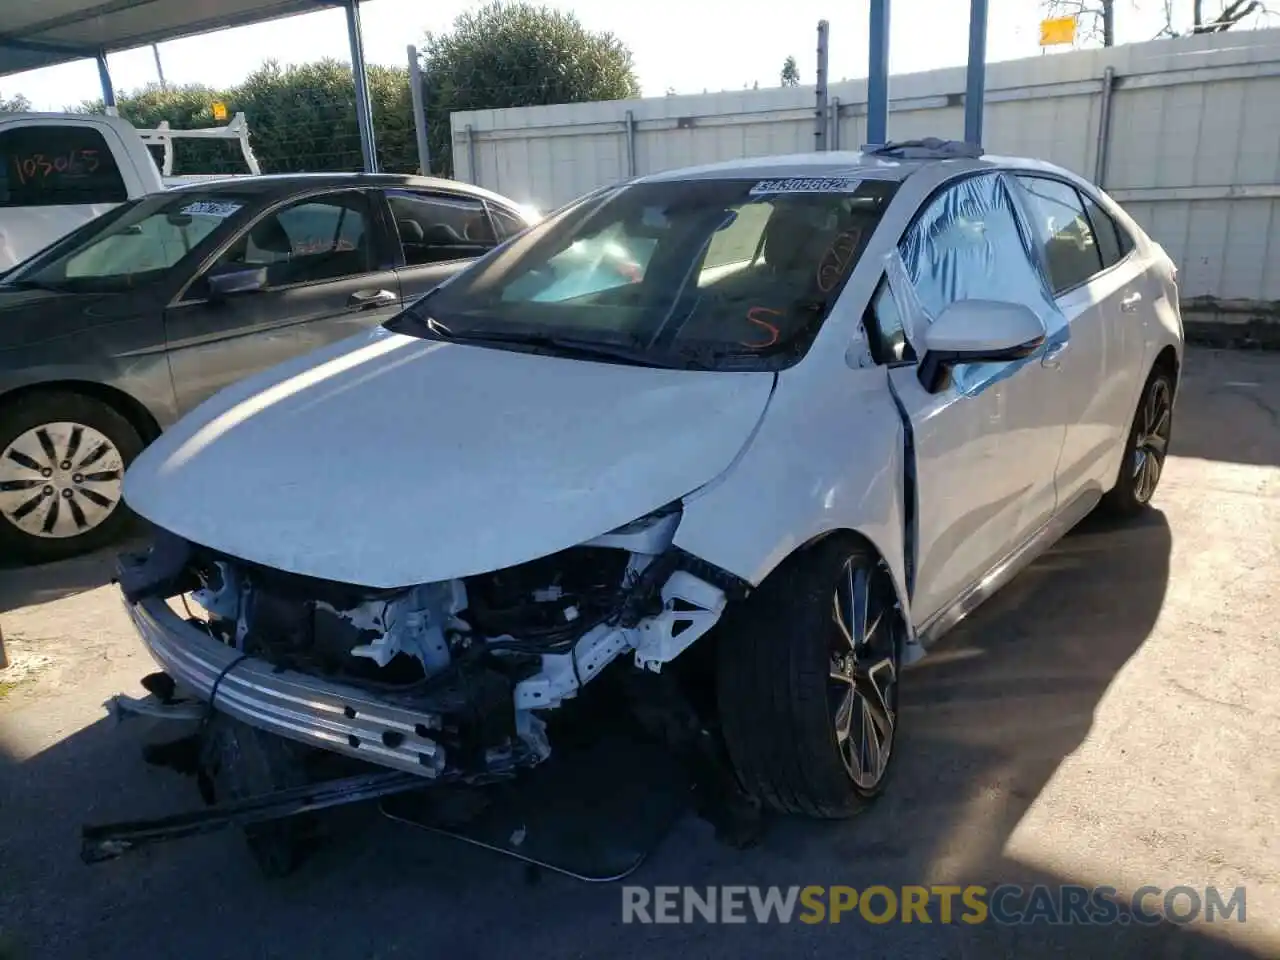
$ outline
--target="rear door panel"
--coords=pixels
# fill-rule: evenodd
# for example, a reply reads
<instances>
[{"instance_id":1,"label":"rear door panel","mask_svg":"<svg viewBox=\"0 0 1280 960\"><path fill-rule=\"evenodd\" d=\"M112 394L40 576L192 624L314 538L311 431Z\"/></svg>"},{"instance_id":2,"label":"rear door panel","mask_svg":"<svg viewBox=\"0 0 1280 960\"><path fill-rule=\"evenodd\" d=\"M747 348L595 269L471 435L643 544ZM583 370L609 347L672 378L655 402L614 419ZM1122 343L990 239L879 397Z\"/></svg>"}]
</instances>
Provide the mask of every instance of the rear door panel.
<instances>
[{"instance_id":1,"label":"rear door panel","mask_svg":"<svg viewBox=\"0 0 1280 960\"><path fill-rule=\"evenodd\" d=\"M1138 256L1120 259L1113 227L1101 211L1088 209L1080 192L1066 181L1035 176L1019 176L1023 200L1039 234L1047 277L1057 290L1056 303L1070 325L1069 348L1045 362L1058 379L1065 436L1056 479L1059 502L1068 500L1087 487L1110 486L1116 469L1115 452L1126 439L1133 401L1130 390L1136 351L1141 352L1137 324L1127 321L1144 300ZM1110 237L1100 231L1112 229Z\"/></svg>"}]
</instances>

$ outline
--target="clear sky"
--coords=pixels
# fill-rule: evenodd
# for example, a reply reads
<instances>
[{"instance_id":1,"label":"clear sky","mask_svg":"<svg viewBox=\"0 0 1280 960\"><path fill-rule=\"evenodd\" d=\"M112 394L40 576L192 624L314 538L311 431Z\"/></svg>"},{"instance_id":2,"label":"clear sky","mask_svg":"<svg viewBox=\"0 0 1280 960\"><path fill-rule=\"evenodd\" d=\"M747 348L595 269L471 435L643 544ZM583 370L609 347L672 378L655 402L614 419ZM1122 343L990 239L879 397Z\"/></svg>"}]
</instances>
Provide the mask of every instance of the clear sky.
<instances>
[{"instance_id":1,"label":"clear sky","mask_svg":"<svg viewBox=\"0 0 1280 960\"><path fill-rule=\"evenodd\" d=\"M587 28L612 31L631 46L644 95L661 95L670 87L683 94L777 84L782 61L790 54L797 58L803 83L813 83L817 21L828 19L831 33L830 72L832 81L867 75L867 0L786 0L783 4L718 0L543 0L547 5L575 12ZM329 56L349 60L344 14L338 8L162 44L158 50L169 83L202 82L213 86L232 85L269 57L290 64ZM894 74L961 65L967 60L967 0L892 0L890 66ZM368 61L395 65L406 62L406 44L418 43L427 31L445 31L458 13L483 4L481 0L368 0L361 9ZM0 95L25 94L39 110L56 110L100 95L96 66L86 61L0 78ZM1044 13L1040 0L990 0L988 60L1002 60L1038 55L1039 22ZM1166 0L1117 0L1118 43L1151 39L1162 27ZM130 90L158 79L150 47L111 55L109 63L117 90ZM1171 0L1176 27L1187 30L1192 0ZM1206 0L1206 17L1222 8L1220 0Z\"/></svg>"}]
</instances>

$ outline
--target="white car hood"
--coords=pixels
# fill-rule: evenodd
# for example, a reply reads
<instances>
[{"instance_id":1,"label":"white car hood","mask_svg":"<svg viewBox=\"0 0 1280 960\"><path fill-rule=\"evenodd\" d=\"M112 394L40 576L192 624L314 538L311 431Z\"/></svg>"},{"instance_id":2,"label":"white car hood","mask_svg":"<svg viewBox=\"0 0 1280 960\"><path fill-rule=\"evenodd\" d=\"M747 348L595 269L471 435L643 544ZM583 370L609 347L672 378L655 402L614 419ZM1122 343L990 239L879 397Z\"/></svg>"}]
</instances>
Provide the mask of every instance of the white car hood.
<instances>
[{"instance_id":1,"label":"white car hood","mask_svg":"<svg viewBox=\"0 0 1280 960\"><path fill-rule=\"evenodd\" d=\"M634 520L710 481L728 467L752 434L769 400L774 374L668 370L558 358L417 339L378 329L260 373L217 394L178 422L138 458L125 476L124 497L130 507L149 521L198 544L281 570L372 587L399 587L500 569L573 546Z\"/></svg>"}]
</instances>

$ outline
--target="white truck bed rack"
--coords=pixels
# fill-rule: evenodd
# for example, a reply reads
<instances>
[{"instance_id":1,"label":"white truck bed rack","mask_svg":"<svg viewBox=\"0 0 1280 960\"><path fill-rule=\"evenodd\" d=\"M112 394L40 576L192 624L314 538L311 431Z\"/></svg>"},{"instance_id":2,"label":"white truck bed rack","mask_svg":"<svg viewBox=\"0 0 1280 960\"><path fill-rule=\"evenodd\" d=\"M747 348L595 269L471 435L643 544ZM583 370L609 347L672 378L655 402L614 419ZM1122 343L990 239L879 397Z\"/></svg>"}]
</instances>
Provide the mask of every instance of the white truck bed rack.
<instances>
[{"instance_id":1,"label":"white truck bed rack","mask_svg":"<svg viewBox=\"0 0 1280 960\"><path fill-rule=\"evenodd\" d=\"M167 179L172 178L174 183L194 182L201 180L224 179L229 175L188 175L180 177L173 177L174 153L174 140L179 139L218 139L238 141L243 158L248 169L248 175L260 175L261 170L249 142L249 132L247 120L243 112L237 112L226 126L184 130L172 130L167 120L162 122L157 128L150 130L138 129L139 136L148 147L159 146L163 148L163 159L161 165L161 176Z\"/></svg>"}]
</instances>

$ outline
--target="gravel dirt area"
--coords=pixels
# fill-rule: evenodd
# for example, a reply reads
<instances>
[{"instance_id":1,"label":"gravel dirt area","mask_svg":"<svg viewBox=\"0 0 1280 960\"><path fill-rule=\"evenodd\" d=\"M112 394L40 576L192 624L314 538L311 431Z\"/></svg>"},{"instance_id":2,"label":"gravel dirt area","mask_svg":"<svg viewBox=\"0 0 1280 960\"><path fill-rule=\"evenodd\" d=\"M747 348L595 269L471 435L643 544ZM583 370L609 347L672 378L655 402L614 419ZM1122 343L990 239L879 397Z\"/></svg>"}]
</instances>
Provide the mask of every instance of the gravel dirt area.
<instances>
[{"instance_id":1,"label":"gravel dirt area","mask_svg":"<svg viewBox=\"0 0 1280 960\"><path fill-rule=\"evenodd\" d=\"M1191 350L1169 460L1154 510L1140 523L1119 528L1088 521L970 618L905 677L902 740L889 793L867 814L841 824L773 820L761 845L744 853L716 844L710 826L689 815L628 883L696 885L1059 883L1108 884L1128 893L1144 885L1247 888L1245 923L1088 927L921 924L660 925L623 925L620 888L530 872L514 861L384 820L368 807L341 811L345 832L287 881L263 880L233 833L175 842L92 868L78 862L81 823L172 813L198 802L191 782L141 762L142 722L114 728L101 704L115 692L141 693L136 681L153 667L128 626L102 556L39 569L0 570L0 625L11 666L0 672L0 951L33 958L285 958L496 957L517 950L524 959L669 956L742 959L819 956L958 958L1134 957L1153 960L1280 957L1280 629L1280 355Z\"/></svg>"}]
</instances>

